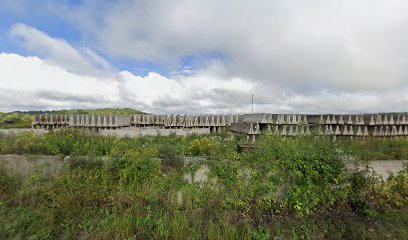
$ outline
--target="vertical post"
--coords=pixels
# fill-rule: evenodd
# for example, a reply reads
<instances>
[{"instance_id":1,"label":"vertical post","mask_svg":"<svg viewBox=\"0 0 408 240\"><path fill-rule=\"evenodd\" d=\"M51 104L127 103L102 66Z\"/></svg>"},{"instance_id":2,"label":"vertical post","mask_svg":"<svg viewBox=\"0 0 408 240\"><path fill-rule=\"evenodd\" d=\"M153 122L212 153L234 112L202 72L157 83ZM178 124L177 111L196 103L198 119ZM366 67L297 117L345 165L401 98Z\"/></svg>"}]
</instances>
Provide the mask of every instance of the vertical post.
<instances>
[{"instance_id":1,"label":"vertical post","mask_svg":"<svg viewBox=\"0 0 408 240\"><path fill-rule=\"evenodd\" d=\"M251 94L252 100L252 108L251 113L253 113L254 103L253 98L254 94Z\"/></svg>"}]
</instances>

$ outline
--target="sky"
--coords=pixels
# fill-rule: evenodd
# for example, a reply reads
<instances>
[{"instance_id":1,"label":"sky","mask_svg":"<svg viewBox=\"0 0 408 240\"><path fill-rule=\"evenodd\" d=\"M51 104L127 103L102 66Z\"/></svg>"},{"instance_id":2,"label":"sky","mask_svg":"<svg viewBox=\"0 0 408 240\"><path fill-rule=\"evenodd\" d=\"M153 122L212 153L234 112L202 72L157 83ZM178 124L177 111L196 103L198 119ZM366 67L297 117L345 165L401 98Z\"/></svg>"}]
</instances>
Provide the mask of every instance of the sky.
<instances>
[{"instance_id":1,"label":"sky","mask_svg":"<svg viewBox=\"0 0 408 240\"><path fill-rule=\"evenodd\" d=\"M404 0L255 0L251 1L239 0L110 0L104 1L86 0L0 0L0 112L12 111L118 107L127 107L158 114L239 113L251 113L251 94L254 94L254 111L273 113L347 113L408 112L408 2Z\"/></svg>"}]
</instances>

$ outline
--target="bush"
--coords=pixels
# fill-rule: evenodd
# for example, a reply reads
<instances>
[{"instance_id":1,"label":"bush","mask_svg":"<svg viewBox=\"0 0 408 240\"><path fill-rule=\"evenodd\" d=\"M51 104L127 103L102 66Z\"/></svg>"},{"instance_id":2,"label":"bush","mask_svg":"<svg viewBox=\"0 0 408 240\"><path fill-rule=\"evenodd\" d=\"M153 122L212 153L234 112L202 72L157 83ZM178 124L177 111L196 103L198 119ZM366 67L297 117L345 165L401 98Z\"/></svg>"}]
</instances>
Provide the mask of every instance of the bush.
<instances>
[{"instance_id":1,"label":"bush","mask_svg":"<svg viewBox=\"0 0 408 240\"><path fill-rule=\"evenodd\" d=\"M200 138L194 139L190 145L189 149L190 153L194 156L205 155L209 155L213 147L213 143L206 137L202 138Z\"/></svg>"},{"instance_id":2,"label":"bush","mask_svg":"<svg viewBox=\"0 0 408 240\"><path fill-rule=\"evenodd\" d=\"M253 239L346 238L355 237L400 239L406 237L408 180L408 169L392 176L383 183L366 171L345 174L342 160L347 152L339 142L334 143L328 139L311 136L307 137L285 138L278 136L264 136L256 142L258 148L238 154L236 150L236 141L214 135L207 138L197 135L184 137L170 136L131 138L104 137L81 131L56 131L42 136L13 137L3 143L9 151L51 152L71 155L64 168L51 178L42 178L35 175L25 178L18 178L0 167L0 239L26 238L39 239L148 239L186 238L197 239ZM188 183L184 178L184 173L192 173L205 163L209 168L208 181ZM186 149L190 155L206 155L191 162L191 166L183 166L182 161ZM382 214L396 211L385 220L379 218ZM32 146L32 138L38 145Z\"/></svg>"},{"instance_id":3,"label":"bush","mask_svg":"<svg viewBox=\"0 0 408 240\"><path fill-rule=\"evenodd\" d=\"M2 165L0 165L0 199L6 196L8 196L12 195L17 192L19 188L21 185L21 178L15 173L14 173L7 169Z\"/></svg>"},{"instance_id":4,"label":"bush","mask_svg":"<svg viewBox=\"0 0 408 240\"><path fill-rule=\"evenodd\" d=\"M25 153L34 154L47 153L43 140L41 137L35 135L31 132L24 132L15 136L7 136L1 150L2 150L3 153L14 153L21 154Z\"/></svg>"},{"instance_id":5,"label":"bush","mask_svg":"<svg viewBox=\"0 0 408 240\"><path fill-rule=\"evenodd\" d=\"M353 155L359 159L364 160L393 160L408 159L408 138L397 137L395 138L371 138L364 140L356 140L339 142L339 145L344 148L348 148Z\"/></svg>"},{"instance_id":6,"label":"bush","mask_svg":"<svg viewBox=\"0 0 408 240\"><path fill-rule=\"evenodd\" d=\"M350 173L347 179L350 184L350 190L347 198L348 202L353 210L357 213L364 216L373 216L377 213L372 204L372 198L376 193L376 185L379 181L379 178L367 169L354 172Z\"/></svg>"},{"instance_id":7,"label":"bush","mask_svg":"<svg viewBox=\"0 0 408 240\"><path fill-rule=\"evenodd\" d=\"M33 120L32 116L25 114L13 113L11 114L0 114L0 128L30 128Z\"/></svg>"},{"instance_id":8,"label":"bush","mask_svg":"<svg viewBox=\"0 0 408 240\"><path fill-rule=\"evenodd\" d=\"M169 170L173 168L179 169L183 166L184 162L183 157L184 159L183 149L182 145L178 144L175 144L169 143L167 144L163 144L159 146L159 150L158 155L161 159L162 161L162 165L165 170Z\"/></svg>"},{"instance_id":9,"label":"bush","mask_svg":"<svg viewBox=\"0 0 408 240\"><path fill-rule=\"evenodd\" d=\"M396 174L390 174L387 180L380 185L379 193L378 195L382 197L383 201L388 205L390 205L393 207L400 207L408 205L408 164L405 168Z\"/></svg>"},{"instance_id":10,"label":"bush","mask_svg":"<svg viewBox=\"0 0 408 240\"><path fill-rule=\"evenodd\" d=\"M108 136L101 136L86 130L76 130L70 129L68 130L63 130L55 131L48 133L44 136L44 143L47 150L46 151L52 154L74 155L85 156L102 156L107 154L111 150L114 145L113 142L115 138Z\"/></svg>"},{"instance_id":11,"label":"bush","mask_svg":"<svg viewBox=\"0 0 408 240\"><path fill-rule=\"evenodd\" d=\"M146 148L139 151L140 150L130 149L128 150L120 157L121 163L120 165L121 169L117 169L119 174L119 181L122 186L137 189L142 186L148 181L156 178L160 172L160 161L158 158L157 149L153 148Z\"/></svg>"},{"instance_id":12,"label":"bush","mask_svg":"<svg viewBox=\"0 0 408 240\"><path fill-rule=\"evenodd\" d=\"M0 131L0 153L3 152L3 149L6 143L4 133L3 135Z\"/></svg>"},{"instance_id":13,"label":"bush","mask_svg":"<svg viewBox=\"0 0 408 240\"><path fill-rule=\"evenodd\" d=\"M268 205L277 206L281 206L285 209L292 209L301 214L310 213L316 208L323 207L327 207L333 205L336 201L345 196L345 188L343 188L343 176L344 164L342 161L343 155L333 147L333 143L328 139L312 136L301 136L293 138L283 138L279 136L267 135L260 139L257 145L257 149L252 153L247 154L247 158L251 161L261 175L260 177L267 182L265 187L270 191L265 198L272 202Z\"/></svg>"}]
</instances>

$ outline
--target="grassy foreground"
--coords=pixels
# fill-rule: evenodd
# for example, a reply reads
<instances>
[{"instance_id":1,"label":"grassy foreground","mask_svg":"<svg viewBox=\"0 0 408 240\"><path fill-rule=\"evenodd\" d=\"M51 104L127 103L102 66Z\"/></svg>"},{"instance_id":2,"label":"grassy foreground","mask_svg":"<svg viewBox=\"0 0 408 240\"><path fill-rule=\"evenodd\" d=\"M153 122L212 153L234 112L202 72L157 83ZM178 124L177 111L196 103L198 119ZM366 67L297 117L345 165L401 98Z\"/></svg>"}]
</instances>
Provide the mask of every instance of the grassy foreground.
<instances>
[{"instance_id":1,"label":"grassy foreground","mask_svg":"<svg viewBox=\"0 0 408 240\"><path fill-rule=\"evenodd\" d=\"M59 131L40 136L33 136L28 133L14 137L0 138L0 153L69 155L64 168L54 177L45 177L39 169L25 178L0 167L0 239L259 239L408 239L408 168L384 181L366 172L347 172L342 159L352 157L364 157L363 150L364 142L333 142L328 139L314 136L303 136L285 139L278 136L268 135L259 140L257 149L240 154L236 150L237 139L232 140L226 135L191 135L187 137L169 136L126 138L105 137L78 131ZM184 174L198 170L203 165L209 166L208 181L191 183L184 179ZM406 151L407 145L402 138L400 148L391 152L398 153ZM184 163L186 156L190 161Z\"/></svg>"}]
</instances>

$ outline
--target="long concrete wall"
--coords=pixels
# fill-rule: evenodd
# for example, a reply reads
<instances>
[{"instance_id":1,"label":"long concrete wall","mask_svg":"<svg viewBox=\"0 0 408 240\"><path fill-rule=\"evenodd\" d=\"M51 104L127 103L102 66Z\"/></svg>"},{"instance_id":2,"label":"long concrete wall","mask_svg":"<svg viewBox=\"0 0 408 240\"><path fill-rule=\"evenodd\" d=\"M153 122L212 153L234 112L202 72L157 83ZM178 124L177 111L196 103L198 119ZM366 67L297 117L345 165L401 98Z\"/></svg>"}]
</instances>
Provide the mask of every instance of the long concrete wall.
<instances>
[{"instance_id":1,"label":"long concrete wall","mask_svg":"<svg viewBox=\"0 0 408 240\"><path fill-rule=\"evenodd\" d=\"M361 114L341 115L331 114L325 115L279 114L257 113L253 114L203 115L164 115L142 114L128 115L80 114L53 114L35 115L33 123L33 128L49 129L64 128L116 129L118 128L135 127L143 128L150 127L169 129L183 129L208 128L211 132L220 131L228 127L234 132L240 132L250 136L261 134L261 132L272 132L286 136L292 136L300 134L310 134L314 132L321 135L352 137L383 137L408 136L408 113Z\"/></svg>"},{"instance_id":2,"label":"long concrete wall","mask_svg":"<svg viewBox=\"0 0 408 240\"><path fill-rule=\"evenodd\" d=\"M131 115L118 115L96 114L73 114L69 115L65 114L45 114L43 115L34 115L33 128L50 129L62 128L66 127L89 128L118 128L123 127L130 126Z\"/></svg>"},{"instance_id":3,"label":"long concrete wall","mask_svg":"<svg viewBox=\"0 0 408 240\"><path fill-rule=\"evenodd\" d=\"M408 136L408 116L406 113L374 114L335 115L312 115L286 114L270 114L262 113L258 114L246 114L242 123L233 123L231 127L232 131L248 134L254 141L254 136L260 134L264 131L271 132L285 136L293 136L301 134L314 134L333 136L333 138L342 137L385 137Z\"/></svg>"}]
</instances>

